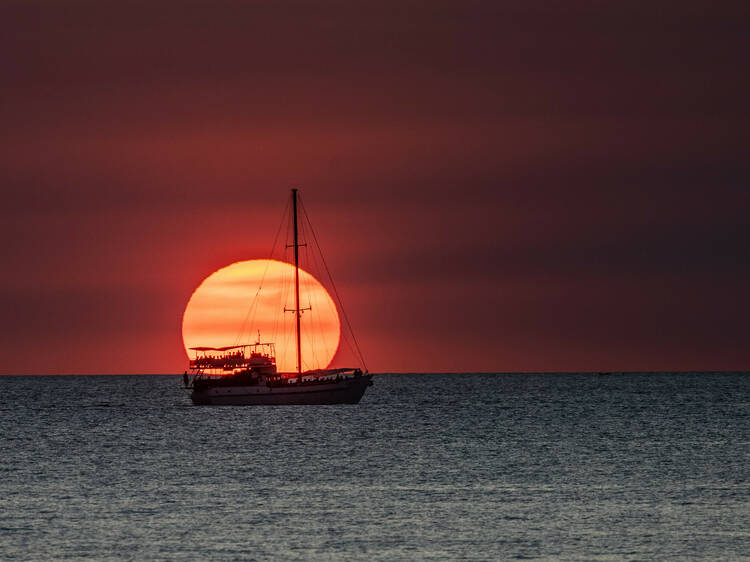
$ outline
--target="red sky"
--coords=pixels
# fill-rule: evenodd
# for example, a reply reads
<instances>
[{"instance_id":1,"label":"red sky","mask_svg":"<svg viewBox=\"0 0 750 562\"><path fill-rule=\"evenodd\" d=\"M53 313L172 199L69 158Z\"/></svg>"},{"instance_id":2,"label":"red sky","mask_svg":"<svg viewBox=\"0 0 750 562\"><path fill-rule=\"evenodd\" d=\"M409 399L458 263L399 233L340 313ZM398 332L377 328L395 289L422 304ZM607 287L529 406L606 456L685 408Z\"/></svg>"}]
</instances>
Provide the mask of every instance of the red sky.
<instances>
[{"instance_id":1,"label":"red sky","mask_svg":"<svg viewBox=\"0 0 750 562\"><path fill-rule=\"evenodd\" d=\"M747 96L748 8L746 2L691 2L621 3L553 1L317 2L142 2L7 0L0 5L0 185L3 206L0 347L1 373L87 373L182 372L181 314L194 288L212 271L238 260L266 257L290 187L300 187L372 371L431 371L745 369L750 367L749 157Z\"/></svg>"}]
</instances>

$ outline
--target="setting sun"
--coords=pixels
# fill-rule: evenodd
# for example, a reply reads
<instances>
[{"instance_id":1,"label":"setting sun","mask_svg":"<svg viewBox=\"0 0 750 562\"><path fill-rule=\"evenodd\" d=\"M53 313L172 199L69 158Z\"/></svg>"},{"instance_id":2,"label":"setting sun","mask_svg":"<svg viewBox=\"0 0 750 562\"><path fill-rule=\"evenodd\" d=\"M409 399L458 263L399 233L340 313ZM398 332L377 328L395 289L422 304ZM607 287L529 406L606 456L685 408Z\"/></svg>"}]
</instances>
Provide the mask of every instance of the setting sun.
<instances>
[{"instance_id":1,"label":"setting sun","mask_svg":"<svg viewBox=\"0 0 750 562\"><path fill-rule=\"evenodd\" d=\"M294 313L287 310L294 308L294 266L284 262L263 259L238 262L218 270L205 279L193 293L184 312L182 327L183 341L186 349L202 346L219 347L242 344L255 343L260 336L260 341L275 343L278 371L289 372L296 370ZM301 323L302 369L306 370L326 368L331 362L338 348L340 336L340 322L334 301L320 282L304 270L300 269L300 307L303 311Z\"/></svg>"}]
</instances>

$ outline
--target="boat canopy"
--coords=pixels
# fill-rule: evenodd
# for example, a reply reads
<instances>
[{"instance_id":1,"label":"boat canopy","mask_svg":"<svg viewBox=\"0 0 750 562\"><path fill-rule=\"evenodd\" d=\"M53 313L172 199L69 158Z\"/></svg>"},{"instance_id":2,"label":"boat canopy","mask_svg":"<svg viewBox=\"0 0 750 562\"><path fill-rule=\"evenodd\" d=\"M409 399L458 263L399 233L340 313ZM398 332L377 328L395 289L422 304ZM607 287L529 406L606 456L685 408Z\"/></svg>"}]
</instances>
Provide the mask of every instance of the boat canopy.
<instances>
[{"instance_id":1,"label":"boat canopy","mask_svg":"<svg viewBox=\"0 0 750 562\"><path fill-rule=\"evenodd\" d=\"M246 345L227 346L223 347L192 347L188 349L198 351L227 351L233 349L239 349L244 347L248 347L254 344Z\"/></svg>"}]
</instances>

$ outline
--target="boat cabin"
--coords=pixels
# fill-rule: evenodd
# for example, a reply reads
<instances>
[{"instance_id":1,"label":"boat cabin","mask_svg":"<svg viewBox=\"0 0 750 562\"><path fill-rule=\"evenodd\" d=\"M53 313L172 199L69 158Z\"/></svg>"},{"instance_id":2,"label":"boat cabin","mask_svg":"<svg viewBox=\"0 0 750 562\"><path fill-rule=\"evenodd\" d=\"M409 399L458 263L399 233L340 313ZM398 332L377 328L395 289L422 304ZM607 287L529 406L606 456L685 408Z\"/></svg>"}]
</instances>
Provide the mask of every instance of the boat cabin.
<instances>
[{"instance_id":1,"label":"boat cabin","mask_svg":"<svg viewBox=\"0 0 750 562\"><path fill-rule=\"evenodd\" d=\"M264 343L258 342L253 344L221 347L194 347L189 349L196 354L190 358L189 366L191 370L201 373L216 375L235 373L246 371L252 371L260 375L276 375L275 345L271 343Z\"/></svg>"}]
</instances>

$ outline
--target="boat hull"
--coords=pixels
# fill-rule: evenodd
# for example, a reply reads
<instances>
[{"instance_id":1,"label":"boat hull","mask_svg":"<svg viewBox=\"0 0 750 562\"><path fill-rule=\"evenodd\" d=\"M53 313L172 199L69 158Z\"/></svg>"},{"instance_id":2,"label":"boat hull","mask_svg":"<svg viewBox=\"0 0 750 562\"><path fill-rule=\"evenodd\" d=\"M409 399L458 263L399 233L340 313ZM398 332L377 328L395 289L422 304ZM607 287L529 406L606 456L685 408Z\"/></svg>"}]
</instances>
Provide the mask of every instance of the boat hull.
<instances>
[{"instance_id":1,"label":"boat hull","mask_svg":"<svg viewBox=\"0 0 750 562\"><path fill-rule=\"evenodd\" d=\"M190 396L194 405L315 405L338 404L357 404L361 399L367 387L371 385L371 375L328 383L309 385L292 385L276 387L271 387L263 385L247 386L219 386L193 390Z\"/></svg>"}]
</instances>

